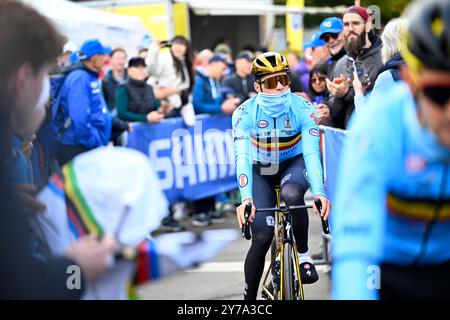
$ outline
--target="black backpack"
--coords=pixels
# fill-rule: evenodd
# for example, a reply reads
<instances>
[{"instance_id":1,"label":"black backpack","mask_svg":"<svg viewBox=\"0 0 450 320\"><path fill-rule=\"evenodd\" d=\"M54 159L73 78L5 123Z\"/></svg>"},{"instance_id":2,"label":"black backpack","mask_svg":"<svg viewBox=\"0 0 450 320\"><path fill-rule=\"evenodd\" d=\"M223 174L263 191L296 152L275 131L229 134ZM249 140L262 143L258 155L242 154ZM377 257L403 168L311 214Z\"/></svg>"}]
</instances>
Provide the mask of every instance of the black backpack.
<instances>
[{"instance_id":1,"label":"black backpack","mask_svg":"<svg viewBox=\"0 0 450 320\"><path fill-rule=\"evenodd\" d=\"M72 120L68 114L64 115L60 107L61 91L63 87L65 80L69 74L73 71L78 70L84 68L81 62L72 64L67 67L62 69L60 73L56 74L50 76L50 96L51 116L51 120L53 129L54 137L54 142L58 142L61 140L62 136L66 130L71 126Z\"/></svg>"}]
</instances>

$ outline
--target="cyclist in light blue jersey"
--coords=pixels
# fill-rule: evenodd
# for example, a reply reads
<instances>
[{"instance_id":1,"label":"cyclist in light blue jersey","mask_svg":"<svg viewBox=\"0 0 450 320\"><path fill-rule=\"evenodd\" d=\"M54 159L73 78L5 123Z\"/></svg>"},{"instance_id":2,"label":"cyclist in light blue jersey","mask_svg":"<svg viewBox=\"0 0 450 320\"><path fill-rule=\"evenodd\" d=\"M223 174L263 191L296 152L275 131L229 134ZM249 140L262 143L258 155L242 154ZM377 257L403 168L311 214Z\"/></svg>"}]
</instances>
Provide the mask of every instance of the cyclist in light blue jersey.
<instances>
[{"instance_id":1,"label":"cyclist in light blue jersey","mask_svg":"<svg viewBox=\"0 0 450 320\"><path fill-rule=\"evenodd\" d=\"M367 108L354 117L344 148L338 180L335 210L333 214L333 261L332 294L335 299L416 299L431 298L450 299L450 35L450 2L446 0L416 1L405 14L409 26L405 35L405 44L401 52L406 63L401 72L403 81L377 99L371 99Z\"/></svg>"},{"instance_id":2,"label":"cyclist in light blue jersey","mask_svg":"<svg viewBox=\"0 0 450 320\"><path fill-rule=\"evenodd\" d=\"M281 188L281 196L287 206L304 204L304 195L310 183L314 197L321 199L323 208L322 213L326 220L330 209L330 204L325 195L319 145L320 139L315 108L310 102L290 92L289 67L284 57L276 52L267 52L257 57L252 63L252 73L255 78L255 89L258 94L241 105L233 114L233 132L237 177L241 195L242 203L237 209L237 217L240 227L245 223L244 212L245 205L248 201L254 205L249 219L253 236L251 245L245 263L245 277L246 285L244 299L256 299L258 287L264 268L265 256L271 244L274 232L274 221L273 212L262 212L255 215L255 207L272 207L276 205L275 187L278 183ZM296 241L303 283L312 283L318 280L318 276L308 252L308 215L306 210L294 210L293 221L293 231Z\"/></svg>"}]
</instances>

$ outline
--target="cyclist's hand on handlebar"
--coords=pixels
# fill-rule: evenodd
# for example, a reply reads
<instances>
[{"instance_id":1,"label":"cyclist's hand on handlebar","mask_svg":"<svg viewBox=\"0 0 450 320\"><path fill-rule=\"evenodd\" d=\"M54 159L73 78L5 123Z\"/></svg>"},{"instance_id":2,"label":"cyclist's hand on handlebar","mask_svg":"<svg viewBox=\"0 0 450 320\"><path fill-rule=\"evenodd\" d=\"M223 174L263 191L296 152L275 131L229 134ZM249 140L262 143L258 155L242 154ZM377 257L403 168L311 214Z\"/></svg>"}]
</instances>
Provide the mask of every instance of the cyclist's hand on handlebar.
<instances>
[{"instance_id":1,"label":"cyclist's hand on handlebar","mask_svg":"<svg viewBox=\"0 0 450 320\"><path fill-rule=\"evenodd\" d=\"M256 209L253 203L252 199L248 198L249 199L244 199L241 204L236 209L236 215L239 224L239 228L242 228L242 226L245 222L245 218L244 214L245 208L246 203L248 202L252 203L252 210L249 218L249 222L253 222Z\"/></svg>"},{"instance_id":2,"label":"cyclist's hand on handlebar","mask_svg":"<svg viewBox=\"0 0 450 320\"><path fill-rule=\"evenodd\" d=\"M321 200L322 204L322 216L326 221L328 218L328 216L331 209L331 203L328 199L321 195L315 195L314 198L317 198ZM313 206L315 213L319 215L319 212L314 202L313 205Z\"/></svg>"}]
</instances>

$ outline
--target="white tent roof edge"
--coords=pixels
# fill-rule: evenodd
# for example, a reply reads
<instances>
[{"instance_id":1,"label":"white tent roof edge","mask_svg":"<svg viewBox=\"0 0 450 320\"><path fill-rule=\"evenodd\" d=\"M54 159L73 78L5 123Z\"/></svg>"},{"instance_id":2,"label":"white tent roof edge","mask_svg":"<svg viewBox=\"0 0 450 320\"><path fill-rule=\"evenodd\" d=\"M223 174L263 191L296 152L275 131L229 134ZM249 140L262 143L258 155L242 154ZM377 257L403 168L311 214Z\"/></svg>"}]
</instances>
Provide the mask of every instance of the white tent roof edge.
<instances>
[{"instance_id":1,"label":"white tent roof edge","mask_svg":"<svg viewBox=\"0 0 450 320\"><path fill-rule=\"evenodd\" d=\"M33 7L53 22L61 32L71 41L80 46L86 39L97 38L105 45L113 47L123 47L128 51L135 52L143 39L146 30L140 18L132 16L127 16L98 10L65 0L21 0Z\"/></svg>"},{"instance_id":2,"label":"white tent roof edge","mask_svg":"<svg viewBox=\"0 0 450 320\"><path fill-rule=\"evenodd\" d=\"M230 0L226 1L220 0L210 0L206 1L202 0L173 0L177 3L187 3L196 13L204 15L208 14L213 15L263 15L270 14L281 15L290 13L309 14L339 14L344 12L346 7L342 6L330 7L331 6L317 7L291 8L283 5L273 5L271 0L259 0L250 1L248 0ZM117 7L133 5L140 5L156 3L163 3L168 1L162 0L108 0L106 1L83 1L79 3L92 8L107 7L115 6Z\"/></svg>"}]
</instances>

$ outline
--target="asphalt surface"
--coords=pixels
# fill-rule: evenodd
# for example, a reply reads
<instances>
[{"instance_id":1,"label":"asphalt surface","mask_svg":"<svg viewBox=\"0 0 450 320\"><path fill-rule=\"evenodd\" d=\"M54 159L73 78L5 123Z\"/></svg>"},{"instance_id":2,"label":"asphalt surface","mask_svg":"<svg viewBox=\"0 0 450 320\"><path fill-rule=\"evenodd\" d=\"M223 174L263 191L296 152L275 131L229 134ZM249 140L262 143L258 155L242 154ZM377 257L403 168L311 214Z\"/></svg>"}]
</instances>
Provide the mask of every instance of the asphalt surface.
<instances>
[{"instance_id":1,"label":"asphalt surface","mask_svg":"<svg viewBox=\"0 0 450 320\"><path fill-rule=\"evenodd\" d=\"M203 264L196 268L185 270L163 279L138 287L138 292L142 300L243 300L244 277L243 268L246 255L251 242L239 237L209 262ZM315 284L304 285L305 299L310 300L330 300L330 292L329 265L315 265L319 275L319 279ZM310 211L309 244L309 252L313 254L321 252L322 235L320 219ZM207 227L206 229L238 228L234 213L226 213L226 222ZM183 225L189 230L197 232L206 228L194 227L191 223L191 219L181 221ZM265 260L269 261L270 255L268 253Z\"/></svg>"}]
</instances>

